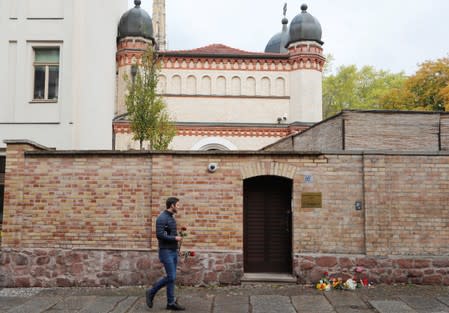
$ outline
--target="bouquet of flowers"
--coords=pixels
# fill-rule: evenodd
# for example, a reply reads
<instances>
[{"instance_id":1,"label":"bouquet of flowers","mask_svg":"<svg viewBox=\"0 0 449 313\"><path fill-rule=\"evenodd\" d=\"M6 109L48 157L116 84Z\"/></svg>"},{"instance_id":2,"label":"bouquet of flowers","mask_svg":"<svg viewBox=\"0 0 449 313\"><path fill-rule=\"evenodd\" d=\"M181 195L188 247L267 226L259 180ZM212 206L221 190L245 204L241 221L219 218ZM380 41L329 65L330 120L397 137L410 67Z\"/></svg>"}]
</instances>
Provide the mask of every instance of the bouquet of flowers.
<instances>
[{"instance_id":1,"label":"bouquet of flowers","mask_svg":"<svg viewBox=\"0 0 449 313\"><path fill-rule=\"evenodd\" d=\"M331 278L330 281L332 285L333 290L334 289L341 290L344 288L343 281L341 277L337 277L339 278Z\"/></svg>"},{"instance_id":2,"label":"bouquet of flowers","mask_svg":"<svg viewBox=\"0 0 449 313\"><path fill-rule=\"evenodd\" d=\"M184 257L184 262L189 256L193 257L196 255L194 251L187 251L181 252L181 249L182 243L185 237L187 237L187 228L186 226L182 226L180 231L179 234L182 238L182 239L179 244L178 249L178 255Z\"/></svg>"},{"instance_id":3,"label":"bouquet of flowers","mask_svg":"<svg viewBox=\"0 0 449 313\"><path fill-rule=\"evenodd\" d=\"M321 291L329 291L331 288L332 284L330 280L329 279L328 274L329 276L328 272L326 272L323 274L323 278L316 284L316 288Z\"/></svg>"},{"instance_id":4,"label":"bouquet of flowers","mask_svg":"<svg viewBox=\"0 0 449 313\"><path fill-rule=\"evenodd\" d=\"M329 277L329 272L324 272L322 279L316 284L316 289L323 291L328 291L332 289L343 290L354 290L358 288L371 286L370 285L367 278L362 278L360 277L364 270L362 267L357 267L355 270L355 274L353 278L350 278L344 281L341 277Z\"/></svg>"}]
</instances>

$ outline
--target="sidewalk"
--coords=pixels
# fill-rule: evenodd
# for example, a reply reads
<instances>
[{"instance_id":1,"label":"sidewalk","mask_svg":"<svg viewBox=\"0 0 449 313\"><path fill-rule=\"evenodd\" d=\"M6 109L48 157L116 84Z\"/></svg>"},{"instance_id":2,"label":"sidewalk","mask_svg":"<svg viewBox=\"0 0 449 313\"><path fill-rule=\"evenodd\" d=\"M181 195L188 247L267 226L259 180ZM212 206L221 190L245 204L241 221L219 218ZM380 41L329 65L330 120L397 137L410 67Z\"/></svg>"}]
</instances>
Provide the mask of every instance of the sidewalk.
<instances>
[{"instance_id":1,"label":"sidewalk","mask_svg":"<svg viewBox=\"0 0 449 313\"><path fill-rule=\"evenodd\" d=\"M372 312L387 313L449 313L449 287L419 286L408 285L400 286L378 286L350 291L337 291L321 292L309 287L294 285L246 285L234 287L200 288L181 287L177 289L179 302L187 307L186 312L205 313L364 313ZM88 313L107 313L168 312L165 308L166 301L164 289L156 296L154 309L148 309L145 304L144 288L136 287L127 288L101 288L5 289L0 290L0 312L11 313L60 313L64 312L71 313L77 312Z\"/></svg>"}]
</instances>

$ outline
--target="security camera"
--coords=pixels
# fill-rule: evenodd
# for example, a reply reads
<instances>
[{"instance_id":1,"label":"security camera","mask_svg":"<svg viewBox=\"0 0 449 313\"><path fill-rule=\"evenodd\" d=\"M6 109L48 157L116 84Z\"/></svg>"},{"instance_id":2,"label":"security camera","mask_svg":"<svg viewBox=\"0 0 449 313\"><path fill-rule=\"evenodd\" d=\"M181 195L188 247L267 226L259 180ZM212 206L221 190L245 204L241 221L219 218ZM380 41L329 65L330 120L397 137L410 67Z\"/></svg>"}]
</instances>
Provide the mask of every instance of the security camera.
<instances>
[{"instance_id":1,"label":"security camera","mask_svg":"<svg viewBox=\"0 0 449 313\"><path fill-rule=\"evenodd\" d=\"M218 169L218 165L215 163L209 163L208 166L208 171L212 173L216 171Z\"/></svg>"}]
</instances>

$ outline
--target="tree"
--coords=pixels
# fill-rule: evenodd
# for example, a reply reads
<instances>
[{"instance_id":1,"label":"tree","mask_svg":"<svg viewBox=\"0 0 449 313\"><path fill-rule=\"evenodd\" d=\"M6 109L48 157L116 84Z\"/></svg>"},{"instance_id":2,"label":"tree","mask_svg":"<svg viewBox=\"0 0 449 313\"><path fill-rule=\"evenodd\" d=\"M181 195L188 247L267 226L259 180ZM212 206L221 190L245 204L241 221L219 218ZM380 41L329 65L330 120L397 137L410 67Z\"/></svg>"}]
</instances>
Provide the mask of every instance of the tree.
<instances>
[{"instance_id":1,"label":"tree","mask_svg":"<svg viewBox=\"0 0 449 313\"><path fill-rule=\"evenodd\" d=\"M449 56L435 61L427 61L421 64L417 72L412 76L407 79L402 87L391 91L383 97L382 102L383 107L388 109L395 108L410 110L441 111L449 110Z\"/></svg>"},{"instance_id":2,"label":"tree","mask_svg":"<svg viewBox=\"0 0 449 313\"><path fill-rule=\"evenodd\" d=\"M137 70L135 76L131 81L128 79L128 93L125 99L125 103L127 108L128 118L130 122L134 140L139 140L140 148L142 151L144 141L148 141L150 150L166 150L176 133L175 127L171 121L164 102L160 95L157 94L158 74L160 69L160 65L157 53L150 45L143 55L140 63L137 64Z\"/></svg>"},{"instance_id":3,"label":"tree","mask_svg":"<svg viewBox=\"0 0 449 313\"><path fill-rule=\"evenodd\" d=\"M380 99L392 89L401 87L406 78L402 72L396 74L381 70L377 70L370 66L363 66L360 70L354 65L338 67L336 74L325 73L323 81L323 105L324 117L328 117L334 115L344 109L381 109Z\"/></svg>"}]
</instances>

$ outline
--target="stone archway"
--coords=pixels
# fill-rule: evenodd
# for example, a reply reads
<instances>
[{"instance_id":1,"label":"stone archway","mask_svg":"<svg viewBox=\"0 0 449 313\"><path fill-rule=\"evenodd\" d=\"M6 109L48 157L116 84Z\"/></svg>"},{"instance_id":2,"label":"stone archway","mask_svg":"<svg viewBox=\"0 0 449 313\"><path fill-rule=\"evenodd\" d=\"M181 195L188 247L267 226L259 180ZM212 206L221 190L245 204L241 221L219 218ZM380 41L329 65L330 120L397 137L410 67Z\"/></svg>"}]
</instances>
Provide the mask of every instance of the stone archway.
<instances>
[{"instance_id":1,"label":"stone archway","mask_svg":"<svg viewBox=\"0 0 449 313\"><path fill-rule=\"evenodd\" d=\"M257 162L246 165L241 167L241 171L242 179L245 179L258 176L278 176L286 178L293 179L297 171L297 167L285 163L281 163L272 161L273 162Z\"/></svg>"}]
</instances>

